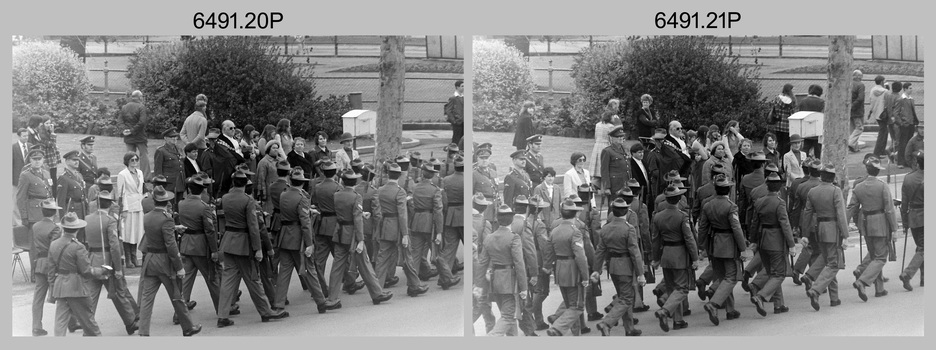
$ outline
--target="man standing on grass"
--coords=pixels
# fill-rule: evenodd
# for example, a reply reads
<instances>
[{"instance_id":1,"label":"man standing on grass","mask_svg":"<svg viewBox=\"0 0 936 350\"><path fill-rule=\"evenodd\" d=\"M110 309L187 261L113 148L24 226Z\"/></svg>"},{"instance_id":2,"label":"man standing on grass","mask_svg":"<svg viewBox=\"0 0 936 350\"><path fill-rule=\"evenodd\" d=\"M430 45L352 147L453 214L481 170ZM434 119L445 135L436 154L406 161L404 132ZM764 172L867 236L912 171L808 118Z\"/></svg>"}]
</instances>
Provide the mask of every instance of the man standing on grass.
<instances>
[{"instance_id":1,"label":"man standing on grass","mask_svg":"<svg viewBox=\"0 0 936 350\"><path fill-rule=\"evenodd\" d=\"M146 109L143 103L143 95L141 91L136 90L131 93L130 102L123 106L119 112L118 119L123 127L122 133L128 152L136 152L140 158L140 170L146 175L150 174L150 167L147 146L147 140L145 131L145 127L148 122L148 117Z\"/></svg>"}]
</instances>

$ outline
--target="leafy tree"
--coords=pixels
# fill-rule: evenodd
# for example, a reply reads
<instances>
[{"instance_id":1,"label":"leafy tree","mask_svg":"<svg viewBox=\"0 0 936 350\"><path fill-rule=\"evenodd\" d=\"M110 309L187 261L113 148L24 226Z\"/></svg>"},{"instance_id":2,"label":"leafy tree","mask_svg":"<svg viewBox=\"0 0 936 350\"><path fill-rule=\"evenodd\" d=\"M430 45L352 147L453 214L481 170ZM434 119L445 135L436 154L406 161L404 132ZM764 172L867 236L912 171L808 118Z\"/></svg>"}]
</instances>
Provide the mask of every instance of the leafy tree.
<instances>
[{"instance_id":1,"label":"leafy tree","mask_svg":"<svg viewBox=\"0 0 936 350\"><path fill-rule=\"evenodd\" d=\"M92 109L90 96L91 86L86 73L86 68L75 52L54 42L24 41L13 47L12 63L13 111L13 128L23 127L30 116L51 116L53 121L66 131L70 131L78 127L68 123L68 117L81 114L84 120L94 119L86 113Z\"/></svg>"},{"instance_id":2,"label":"leafy tree","mask_svg":"<svg viewBox=\"0 0 936 350\"><path fill-rule=\"evenodd\" d=\"M503 131L512 130L516 116L524 100L532 100L534 86L531 67L518 50L499 41L489 40L476 40L472 42L473 87L472 100L474 128L481 130L496 130Z\"/></svg>"}]
</instances>

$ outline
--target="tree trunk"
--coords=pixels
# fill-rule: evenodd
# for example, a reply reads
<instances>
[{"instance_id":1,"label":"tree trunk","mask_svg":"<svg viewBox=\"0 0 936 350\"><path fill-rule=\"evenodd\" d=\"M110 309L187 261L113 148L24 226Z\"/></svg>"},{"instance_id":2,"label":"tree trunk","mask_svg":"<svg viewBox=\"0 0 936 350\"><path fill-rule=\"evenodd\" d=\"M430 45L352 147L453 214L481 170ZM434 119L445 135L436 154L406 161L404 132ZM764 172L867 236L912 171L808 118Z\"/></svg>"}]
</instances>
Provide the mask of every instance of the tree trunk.
<instances>
[{"instance_id":1,"label":"tree trunk","mask_svg":"<svg viewBox=\"0 0 936 350\"><path fill-rule=\"evenodd\" d=\"M405 36L382 36L381 41L379 67L379 76L380 84L378 96L377 124L375 152L376 162L388 159L393 159L400 154L402 137L402 118L404 94L404 78L405 74L404 55Z\"/></svg>"},{"instance_id":2,"label":"tree trunk","mask_svg":"<svg viewBox=\"0 0 936 350\"><path fill-rule=\"evenodd\" d=\"M845 160L848 154L847 145L847 139L850 133L850 122L852 75L853 67L853 53L855 36L832 36L829 48L828 79L828 92L825 104L823 129L822 160L824 164L830 163L835 166L838 180L841 185L847 184L847 178L845 172Z\"/></svg>"}]
</instances>

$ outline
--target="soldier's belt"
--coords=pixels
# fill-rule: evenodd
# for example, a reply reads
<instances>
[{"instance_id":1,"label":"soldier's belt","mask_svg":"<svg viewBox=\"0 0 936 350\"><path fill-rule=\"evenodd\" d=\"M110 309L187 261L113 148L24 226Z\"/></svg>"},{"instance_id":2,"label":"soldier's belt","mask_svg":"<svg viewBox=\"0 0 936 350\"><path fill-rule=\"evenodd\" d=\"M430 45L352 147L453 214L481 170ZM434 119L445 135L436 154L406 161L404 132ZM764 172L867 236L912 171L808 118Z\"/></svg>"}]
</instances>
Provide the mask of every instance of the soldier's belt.
<instances>
[{"instance_id":1,"label":"soldier's belt","mask_svg":"<svg viewBox=\"0 0 936 350\"><path fill-rule=\"evenodd\" d=\"M167 249L163 248L149 248L151 249L146 249L148 250L144 253L151 254L168 254L168 253Z\"/></svg>"},{"instance_id":2,"label":"soldier's belt","mask_svg":"<svg viewBox=\"0 0 936 350\"><path fill-rule=\"evenodd\" d=\"M685 245L685 241L663 241L663 246L683 246Z\"/></svg>"},{"instance_id":3,"label":"soldier's belt","mask_svg":"<svg viewBox=\"0 0 936 350\"><path fill-rule=\"evenodd\" d=\"M835 217L818 217L817 220L817 222L824 222L837 221Z\"/></svg>"},{"instance_id":4,"label":"soldier's belt","mask_svg":"<svg viewBox=\"0 0 936 350\"><path fill-rule=\"evenodd\" d=\"M102 252L109 251L110 249L109 245L104 247L90 247L88 248L89 252Z\"/></svg>"},{"instance_id":5,"label":"soldier's belt","mask_svg":"<svg viewBox=\"0 0 936 350\"><path fill-rule=\"evenodd\" d=\"M246 228L242 228L229 226L225 226L225 231L242 232L247 232L247 230Z\"/></svg>"},{"instance_id":6,"label":"soldier's belt","mask_svg":"<svg viewBox=\"0 0 936 350\"><path fill-rule=\"evenodd\" d=\"M184 232L184 234L189 235L201 235L206 233L202 230L186 229Z\"/></svg>"},{"instance_id":7,"label":"soldier's belt","mask_svg":"<svg viewBox=\"0 0 936 350\"><path fill-rule=\"evenodd\" d=\"M718 234L733 234L733 230L729 229L713 228L712 231L713 233Z\"/></svg>"},{"instance_id":8,"label":"soldier's belt","mask_svg":"<svg viewBox=\"0 0 936 350\"><path fill-rule=\"evenodd\" d=\"M414 209L415 213L420 213L431 212L434 210L432 209Z\"/></svg>"},{"instance_id":9,"label":"soldier's belt","mask_svg":"<svg viewBox=\"0 0 936 350\"><path fill-rule=\"evenodd\" d=\"M280 213L280 209L278 209L274 208L273 210L273 214L278 214Z\"/></svg>"},{"instance_id":10,"label":"soldier's belt","mask_svg":"<svg viewBox=\"0 0 936 350\"><path fill-rule=\"evenodd\" d=\"M559 260L569 260L573 258L570 256L556 256L556 259Z\"/></svg>"},{"instance_id":11,"label":"soldier's belt","mask_svg":"<svg viewBox=\"0 0 936 350\"><path fill-rule=\"evenodd\" d=\"M448 206L451 207L460 207L464 205L464 203L460 202L448 202Z\"/></svg>"},{"instance_id":12,"label":"soldier's belt","mask_svg":"<svg viewBox=\"0 0 936 350\"><path fill-rule=\"evenodd\" d=\"M916 206L918 205L909 205L909 209L913 209L920 210L924 209L924 206L922 205Z\"/></svg>"},{"instance_id":13,"label":"soldier's belt","mask_svg":"<svg viewBox=\"0 0 936 350\"><path fill-rule=\"evenodd\" d=\"M68 270L61 269L57 269L56 272L57 274L61 275L65 275L73 273L75 273L75 272Z\"/></svg>"},{"instance_id":14,"label":"soldier's belt","mask_svg":"<svg viewBox=\"0 0 936 350\"><path fill-rule=\"evenodd\" d=\"M352 221L338 220L338 224L341 226L350 226L354 225L354 221Z\"/></svg>"},{"instance_id":15,"label":"soldier's belt","mask_svg":"<svg viewBox=\"0 0 936 350\"><path fill-rule=\"evenodd\" d=\"M384 218L393 218L397 217L397 214L395 213L383 213L380 215Z\"/></svg>"},{"instance_id":16,"label":"soldier's belt","mask_svg":"<svg viewBox=\"0 0 936 350\"><path fill-rule=\"evenodd\" d=\"M515 266L511 265L507 265L493 264L492 267L493 270L514 269L512 268Z\"/></svg>"},{"instance_id":17,"label":"soldier's belt","mask_svg":"<svg viewBox=\"0 0 936 350\"><path fill-rule=\"evenodd\" d=\"M631 257L631 254L629 252L626 252L622 253L609 253L609 257L612 258L627 258Z\"/></svg>"},{"instance_id":18,"label":"soldier's belt","mask_svg":"<svg viewBox=\"0 0 936 350\"><path fill-rule=\"evenodd\" d=\"M35 257L38 258L47 258L48 256L48 252L44 252L42 253L37 253Z\"/></svg>"},{"instance_id":19,"label":"soldier's belt","mask_svg":"<svg viewBox=\"0 0 936 350\"><path fill-rule=\"evenodd\" d=\"M868 216L885 213L883 209L877 209L879 210L866 211L862 211L863 215Z\"/></svg>"},{"instance_id":20,"label":"soldier's belt","mask_svg":"<svg viewBox=\"0 0 936 350\"><path fill-rule=\"evenodd\" d=\"M324 212L324 211L320 213L321 217L329 217L336 216L336 212Z\"/></svg>"},{"instance_id":21,"label":"soldier's belt","mask_svg":"<svg viewBox=\"0 0 936 350\"><path fill-rule=\"evenodd\" d=\"M280 222L281 226L286 226L297 225L300 223L296 221L292 221L282 220Z\"/></svg>"},{"instance_id":22,"label":"soldier's belt","mask_svg":"<svg viewBox=\"0 0 936 350\"><path fill-rule=\"evenodd\" d=\"M767 224L762 224L760 225L762 229L773 229L780 228L780 226L779 225Z\"/></svg>"},{"instance_id":23,"label":"soldier's belt","mask_svg":"<svg viewBox=\"0 0 936 350\"><path fill-rule=\"evenodd\" d=\"M42 200L47 199L50 197L44 196L42 196L28 195L28 199L37 199Z\"/></svg>"}]
</instances>

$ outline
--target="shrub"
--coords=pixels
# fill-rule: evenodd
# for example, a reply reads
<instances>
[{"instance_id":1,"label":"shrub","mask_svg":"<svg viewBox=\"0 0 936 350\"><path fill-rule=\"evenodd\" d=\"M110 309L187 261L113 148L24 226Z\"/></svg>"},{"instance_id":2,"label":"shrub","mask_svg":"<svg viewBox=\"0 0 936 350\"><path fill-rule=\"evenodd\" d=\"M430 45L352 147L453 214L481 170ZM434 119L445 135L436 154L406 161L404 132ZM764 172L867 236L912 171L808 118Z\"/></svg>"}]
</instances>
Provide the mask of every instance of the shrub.
<instances>
[{"instance_id":1,"label":"shrub","mask_svg":"<svg viewBox=\"0 0 936 350\"><path fill-rule=\"evenodd\" d=\"M88 115L90 102L89 95L91 88L84 65L79 59L74 51L64 48L53 42L27 41L13 47L12 63L13 117L13 130L24 126L29 117L35 115L49 115L59 127L66 126L61 132L71 131L76 126L66 118L75 115L83 115L86 120L95 118Z\"/></svg>"},{"instance_id":2,"label":"shrub","mask_svg":"<svg viewBox=\"0 0 936 350\"><path fill-rule=\"evenodd\" d=\"M623 40L617 42L605 43L583 49L575 59L572 68L571 76L575 82L576 90L572 96L575 125L592 132L602 113L608 101L623 94L621 85L616 84L627 74L628 64L627 59L632 50L628 42Z\"/></svg>"},{"instance_id":3,"label":"shrub","mask_svg":"<svg viewBox=\"0 0 936 350\"><path fill-rule=\"evenodd\" d=\"M305 136L321 129L334 136L341 132L341 115L351 109L349 104L340 102L344 98L334 97L323 99L316 96L310 68L293 62L291 58L277 55L275 47L267 46L265 39L254 37L218 37L158 45L139 50L129 66L127 75L134 87L144 93L151 118L147 131L151 134L157 134L170 127L179 128L184 120L194 109L195 96L201 93L209 97L208 111L210 127L219 127L221 121L229 119L239 126L250 124L261 127L268 123L275 124L282 117L292 119L294 133Z\"/></svg>"},{"instance_id":4,"label":"shrub","mask_svg":"<svg viewBox=\"0 0 936 350\"><path fill-rule=\"evenodd\" d=\"M531 68L518 49L499 41L487 40L476 40L472 42L473 80L472 104L474 128L481 130L510 131L514 128L515 118L524 100L531 100L534 87Z\"/></svg>"}]
</instances>

